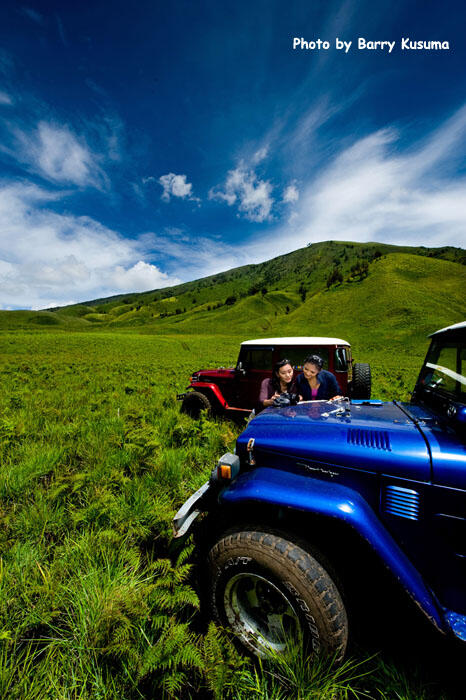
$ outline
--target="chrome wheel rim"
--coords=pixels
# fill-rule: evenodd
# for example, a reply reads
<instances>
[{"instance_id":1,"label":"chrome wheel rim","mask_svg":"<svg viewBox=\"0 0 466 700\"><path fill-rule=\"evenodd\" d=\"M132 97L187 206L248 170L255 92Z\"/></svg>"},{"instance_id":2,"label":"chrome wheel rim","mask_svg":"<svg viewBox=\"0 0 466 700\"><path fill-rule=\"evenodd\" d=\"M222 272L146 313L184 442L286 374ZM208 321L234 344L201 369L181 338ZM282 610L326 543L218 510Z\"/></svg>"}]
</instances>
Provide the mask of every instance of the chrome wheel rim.
<instances>
[{"instance_id":1,"label":"chrome wheel rim","mask_svg":"<svg viewBox=\"0 0 466 700\"><path fill-rule=\"evenodd\" d=\"M234 633L240 640L244 644L256 654L263 656L271 652L282 653L290 643L299 639L301 635L301 628L298 617L289 599L279 588L266 578L254 573L243 573L235 576L230 579L225 589L224 600L225 609L228 622Z\"/></svg>"}]
</instances>

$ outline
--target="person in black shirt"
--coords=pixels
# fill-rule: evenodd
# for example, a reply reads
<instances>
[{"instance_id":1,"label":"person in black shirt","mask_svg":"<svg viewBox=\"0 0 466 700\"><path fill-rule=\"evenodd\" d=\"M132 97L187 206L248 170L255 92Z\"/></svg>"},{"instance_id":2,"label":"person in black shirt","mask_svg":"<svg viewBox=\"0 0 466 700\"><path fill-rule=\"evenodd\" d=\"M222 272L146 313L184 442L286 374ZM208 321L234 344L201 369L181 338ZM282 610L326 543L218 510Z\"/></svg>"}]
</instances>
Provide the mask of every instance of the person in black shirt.
<instances>
[{"instance_id":1,"label":"person in black shirt","mask_svg":"<svg viewBox=\"0 0 466 700\"><path fill-rule=\"evenodd\" d=\"M300 396L302 401L317 400L327 400L341 398L341 390L334 375L330 372L323 369L323 360L317 355L311 355L305 358L303 365L303 371L296 379L294 389Z\"/></svg>"}]
</instances>

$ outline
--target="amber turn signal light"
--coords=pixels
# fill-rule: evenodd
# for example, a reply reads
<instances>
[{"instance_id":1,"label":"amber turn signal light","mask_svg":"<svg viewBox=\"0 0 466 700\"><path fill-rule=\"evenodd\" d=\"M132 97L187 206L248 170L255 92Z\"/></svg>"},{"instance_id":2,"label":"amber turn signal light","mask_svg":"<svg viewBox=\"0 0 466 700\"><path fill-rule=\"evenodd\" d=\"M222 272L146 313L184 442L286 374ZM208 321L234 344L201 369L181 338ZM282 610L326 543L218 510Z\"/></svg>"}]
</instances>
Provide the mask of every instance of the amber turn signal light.
<instances>
[{"instance_id":1,"label":"amber turn signal light","mask_svg":"<svg viewBox=\"0 0 466 700\"><path fill-rule=\"evenodd\" d=\"M218 475L220 479L226 480L230 480L231 478L231 466L226 464L219 464L218 467Z\"/></svg>"},{"instance_id":2,"label":"amber turn signal light","mask_svg":"<svg viewBox=\"0 0 466 700\"><path fill-rule=\"evenodd\" d=\"M240 461L238 456L231 453L226 453L220 458L211 474L211 483L225 482L232 481L239 474L240 468Z\"/></svg>"}]
</instances>

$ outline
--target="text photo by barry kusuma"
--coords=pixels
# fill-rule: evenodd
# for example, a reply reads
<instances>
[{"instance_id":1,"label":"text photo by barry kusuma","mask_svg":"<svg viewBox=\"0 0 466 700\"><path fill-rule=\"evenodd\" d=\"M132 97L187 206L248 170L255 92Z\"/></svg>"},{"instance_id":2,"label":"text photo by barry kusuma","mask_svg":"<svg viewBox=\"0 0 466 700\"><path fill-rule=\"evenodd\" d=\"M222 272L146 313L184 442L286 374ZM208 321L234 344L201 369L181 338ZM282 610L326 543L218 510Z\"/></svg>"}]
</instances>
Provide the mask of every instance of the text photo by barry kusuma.
<instances>
[{"instance_id":1,"label":"text photo by barry kusuma","mask_svg":"<svg viewBox=\"0 0 466 700\"><path fill-rule=\"evenodd\" d=\"M450 50L450 42L446 40L442 41L434 40L414 40L408 37L403 37L399 40L370 40L363 37L358 37L356 41L350 40L349 41L336 37L333 43L319 38L309 40L295 36L292 40L292 48L311 51L327 51L333 48L338 51L342 51L347 54L350 50L369 51L385 51L390 53L397 48L402 51L416 51L421 50L437 51Z\"/></svg>"}]
</instances>

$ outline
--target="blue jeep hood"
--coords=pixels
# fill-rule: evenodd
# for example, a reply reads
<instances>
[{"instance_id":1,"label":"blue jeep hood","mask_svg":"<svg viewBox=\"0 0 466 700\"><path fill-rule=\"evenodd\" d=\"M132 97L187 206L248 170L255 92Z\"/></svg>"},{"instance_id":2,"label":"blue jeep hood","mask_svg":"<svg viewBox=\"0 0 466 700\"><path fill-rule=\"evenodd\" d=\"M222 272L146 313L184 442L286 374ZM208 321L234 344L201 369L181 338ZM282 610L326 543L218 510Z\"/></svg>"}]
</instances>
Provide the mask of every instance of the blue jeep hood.
<instances>
[{"instance_id":1,"label":"blue jeep hood","mask_svg":"<svg viewBox=\"0 0 466 700\"><path fill-rule=\"evenodd\" d=\"M267 409L252 420L237 441L237 453L244 458L249 440L254 437L254 452L259 466L270 464L274 456L282 455L288 459L293 458L318 465L346 467L422 481L431 481L431 462L426 440L415 420L409 417L396 403L390 402L359 403L353 404L341 415L335 412L343 404L316 401L280 409Z\"/></svg>"}]
</instances>

